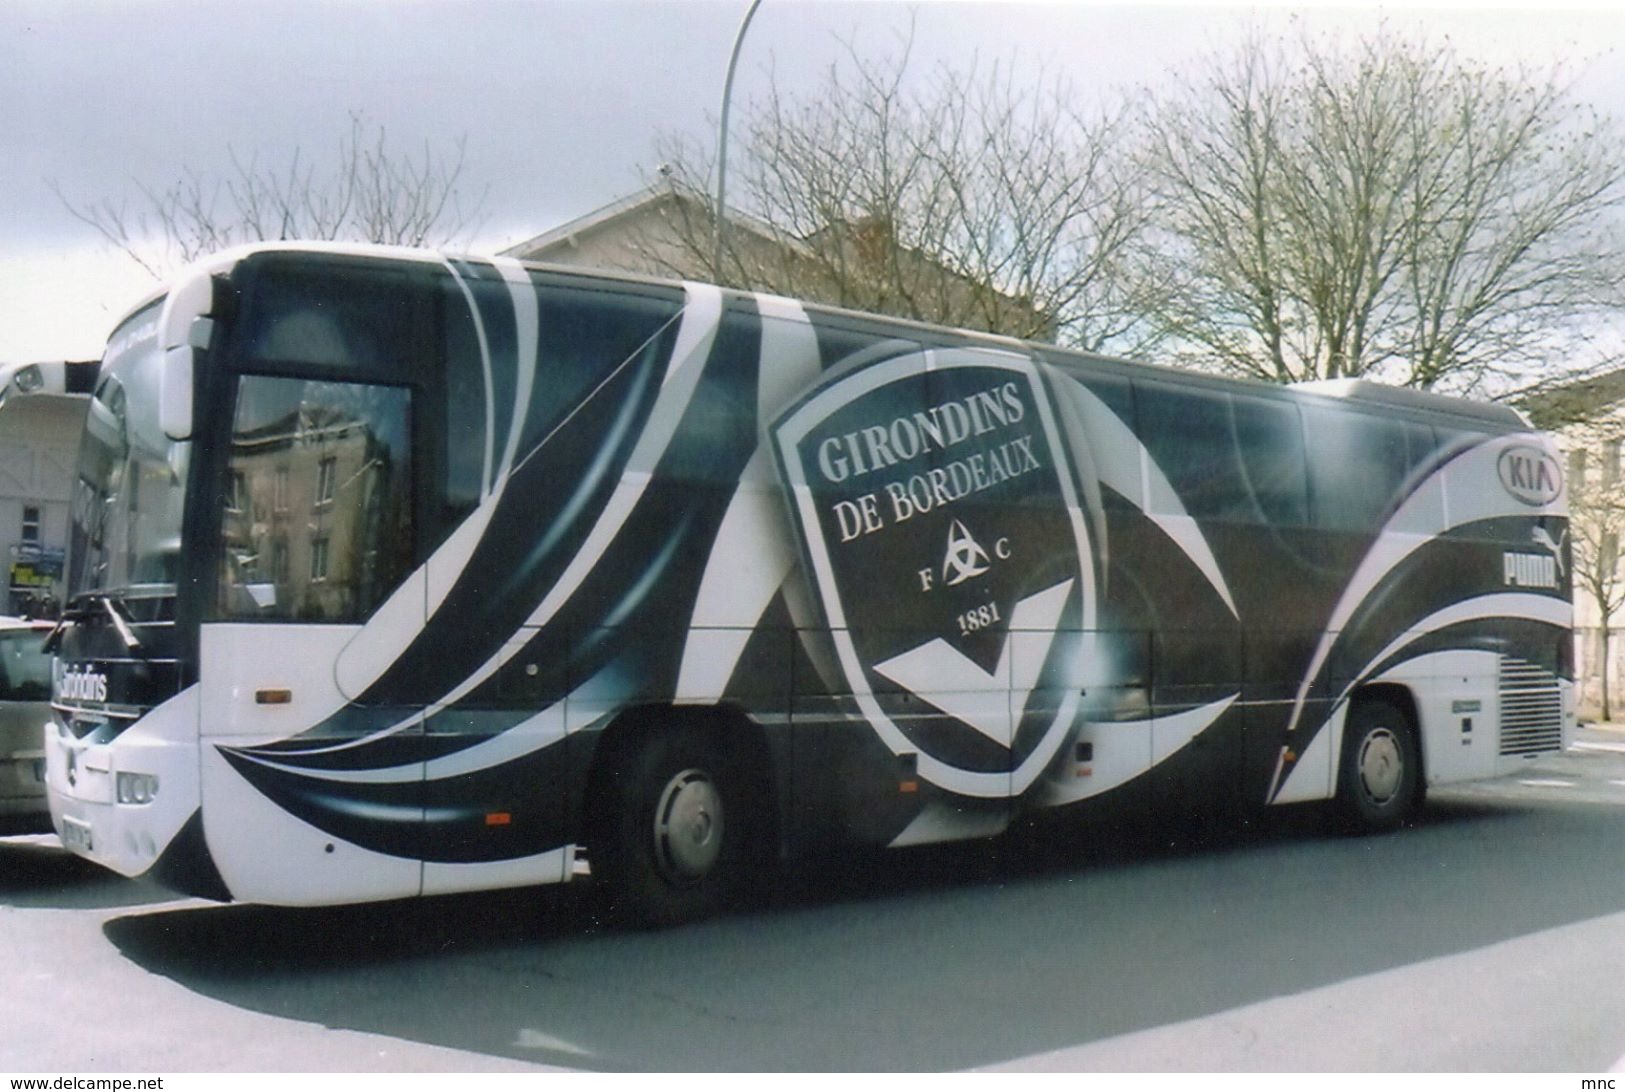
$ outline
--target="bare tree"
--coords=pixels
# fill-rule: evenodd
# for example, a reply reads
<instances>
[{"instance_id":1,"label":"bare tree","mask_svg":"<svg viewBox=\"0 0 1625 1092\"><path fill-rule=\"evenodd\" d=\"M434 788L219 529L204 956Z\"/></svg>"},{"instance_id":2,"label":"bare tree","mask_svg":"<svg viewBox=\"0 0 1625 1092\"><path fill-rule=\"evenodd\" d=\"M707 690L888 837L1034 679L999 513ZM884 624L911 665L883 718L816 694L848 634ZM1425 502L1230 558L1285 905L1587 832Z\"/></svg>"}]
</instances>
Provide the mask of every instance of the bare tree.
<instances>
[{"instance_id":1,"label":"bare tree","mask_svg":"<svg viewBox=\"0 0 1625 1092\"><path fill-rule=\"evenodd\" d=\"M1118 271L1142 227L1146 210L1136 165L1117 153L1124 113L1089 113L1065 79L1029 73L1018 83L1010 66L940 68L928 78L911 81L907 35L893 53L877 56L861 53L851 41L817 87L791 95L774 81L764 98L745 105L737 133L729 187L740 207L729 209L722 268L713 270L710 145L674 136L660 141L663 182L680 195L662 237L648 252L673 273L704 273L730 284L930 321L1098 348L1136 346L1143 307Z\"/></svg>"},{"instance_id":2,"label":"bare tree","mask_svg":"<svg viewBox=\"0 0 1625 1092\"><path fill-rule=\"evenodd\" d=\"M1333 39L1269 40L1254 36L1154 101L1147 114L1146 162L1156 182L1159 234L1144 275L1170 288L1157 321L1193 364L1279 382L1368 375L1413 386L1479 390L1527 381L1617 311L1622 260L1618 214L1625 195L1625 155L1616 129L1572 97L1555 74L1483 67L1443 48L1383 31L1348 47Z\"/></svg>"},{"instance_id":3,"label":"bare tree","mask_svg":"<svg viewBox=\"0 0 1625 1092\"><path fill-rule=\"evenodd\" d=\"M420 156L396 153L388 144L385 128L354 113L331 164L319 166L294 149L283 168L263 166L256 154L245 158L229 146L230 173L217 175L184 167L180 179L162 190L139 184L141 197L132 213L128 199L105 198L81 205L69 199L55 180L50 184L65 207L153 276L208 253L239 243L286 240L347 240L411 246L442 245L459 239L476 228L484 194L465 209L460 192L466 147L460 138L448 154L425 143Z\"/></svg>"},{"instance_id":4,"label":"bare tree","mask_svg":"<svg viewBox=\"0 0 1625 1092\"><path fill-rule=\"evenodd\" d=\"M1576 592L1595 612L1598 632L1595 668L1599 678L1602 719L1611 720L1610 644L1612 620L1625 604L1625 574L1621 571L1619 547L1625 536L1625 480L1620 473L1620 454L1625 425L1618 421L1606 421L1568 430L1570 449L1570 532Z\"/></svg>"}]
</instances>

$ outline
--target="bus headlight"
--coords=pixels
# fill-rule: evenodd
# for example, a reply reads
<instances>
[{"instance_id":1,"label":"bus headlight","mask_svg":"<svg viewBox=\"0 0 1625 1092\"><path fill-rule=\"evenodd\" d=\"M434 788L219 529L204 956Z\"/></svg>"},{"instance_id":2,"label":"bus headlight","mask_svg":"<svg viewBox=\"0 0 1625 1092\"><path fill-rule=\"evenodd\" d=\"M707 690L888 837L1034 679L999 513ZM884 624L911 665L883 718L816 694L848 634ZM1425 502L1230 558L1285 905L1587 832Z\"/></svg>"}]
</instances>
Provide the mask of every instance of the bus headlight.
<instances>
[{"instance_id":1,"label":"bus headlight","mask_svg":"<svg viewBox=\"0 0 1625 1092\"><path fill-rule=\"evenodd\" d=\"M13 382L20 393L32 393L41 389L44 384L43 374L38 364L31 364L20 369L13 375Z\"/></svg>"},{"instance_id":2,"label":"bus headlight","mask_svg":"<svg viewBox=\"0 0 1625 1092\"><path fill-rule=\"evenodd\" d=\"M117 802L121 804L148 804L155 798L158 790L158 778L153 775L136 773L118 772L116 779Z\"/></svg>"}]
</instances>

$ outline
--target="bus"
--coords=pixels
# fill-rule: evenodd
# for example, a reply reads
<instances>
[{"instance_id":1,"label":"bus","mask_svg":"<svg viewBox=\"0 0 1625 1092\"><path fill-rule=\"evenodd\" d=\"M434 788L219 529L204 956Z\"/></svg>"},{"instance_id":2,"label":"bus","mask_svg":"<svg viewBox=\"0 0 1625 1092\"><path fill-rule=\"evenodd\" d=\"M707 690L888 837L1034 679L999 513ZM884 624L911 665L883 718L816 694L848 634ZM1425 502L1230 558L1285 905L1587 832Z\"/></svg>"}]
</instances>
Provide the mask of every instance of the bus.
<instances>
[{"instance_id":1,"label":"bus","mask_svg":"<svg viewBox=\"0 0 1625 1092\"><path fill-rule=\"evenodd\" d=\"M192 268L115 327L92 399L74 489L67 610L58 631L46 773L53 823L66 847L115 870L208 898L285 905L333 904L590 879L633 921L674 924L726 906L785 858L847 845L894 847L994 836L1022 817L1067 808L1086 824L1121 808L1325 802L1353 829L1388 830L1413 817L1429 786L1505 775L1562 748L1574 724L1570 556L1563 480L1552 444L1513 409L1359 382L1277 388L690 283L387 248L279 244L231 251Z\"/></svg>"}]
</instances>

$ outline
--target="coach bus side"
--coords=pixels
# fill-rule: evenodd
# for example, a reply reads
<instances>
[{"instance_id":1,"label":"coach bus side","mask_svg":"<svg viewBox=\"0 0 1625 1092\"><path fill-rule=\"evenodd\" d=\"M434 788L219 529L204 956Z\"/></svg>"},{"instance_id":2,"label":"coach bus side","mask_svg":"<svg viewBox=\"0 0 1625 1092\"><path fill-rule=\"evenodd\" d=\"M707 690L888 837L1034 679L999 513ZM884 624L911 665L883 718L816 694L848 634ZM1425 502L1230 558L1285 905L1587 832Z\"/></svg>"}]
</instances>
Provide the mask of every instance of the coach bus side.
<instances>
[{"instance_id":1,"label":"coach bus side","mask_svg":"<svg viewBox=\"0 0 1625 1092\"><path fill-rule=\"evenodd\" d=\"M1203 379L747 294L396 251L269 248L217 261L115 333L79 472L71 617L60 638L56 728L46 750L53 814L69 846L116 869L215 897L290 904L339 902L568 880L583 847L595 875L645 920L684 920L727 901L778 853L845 838L895 846L997 833L1023 808L1234 797L1250 804L1340 796L1352 821L1386 827L1411 812L1426 780L1489 775L1506 768L1508 694L1560 686L1563 574L1553 587L1506 583L1564 571L1560 500L1498 482L1494 467L1548 454L1516 421L1415 406L1381 415L1344 400ZM1542 723L1525 752L1553 747Z\"/></svg>"}]
</instances>

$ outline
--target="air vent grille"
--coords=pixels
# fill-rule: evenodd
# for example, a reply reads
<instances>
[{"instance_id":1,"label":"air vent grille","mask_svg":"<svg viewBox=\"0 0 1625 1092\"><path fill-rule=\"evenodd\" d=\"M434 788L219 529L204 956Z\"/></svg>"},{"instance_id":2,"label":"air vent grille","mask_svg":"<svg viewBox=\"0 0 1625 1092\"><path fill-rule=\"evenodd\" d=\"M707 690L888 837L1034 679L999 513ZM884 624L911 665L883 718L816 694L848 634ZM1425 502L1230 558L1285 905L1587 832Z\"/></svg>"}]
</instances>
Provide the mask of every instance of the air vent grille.
<instances>
[{"instance_id":1,"label":"air vent grille","mask_svg":"<svg viewBox=\"0 0 1625 1092\"><path fill-rule=\"evenodd\" d=\"M1499 753L1503 756L1520 756L1560 750L1562 745L1562 705L1558 679L1554 674L1536 665L1509 657L1503 657L1500 662L1499 684L1501 717Z\"/></svg>"}]
</instances>

